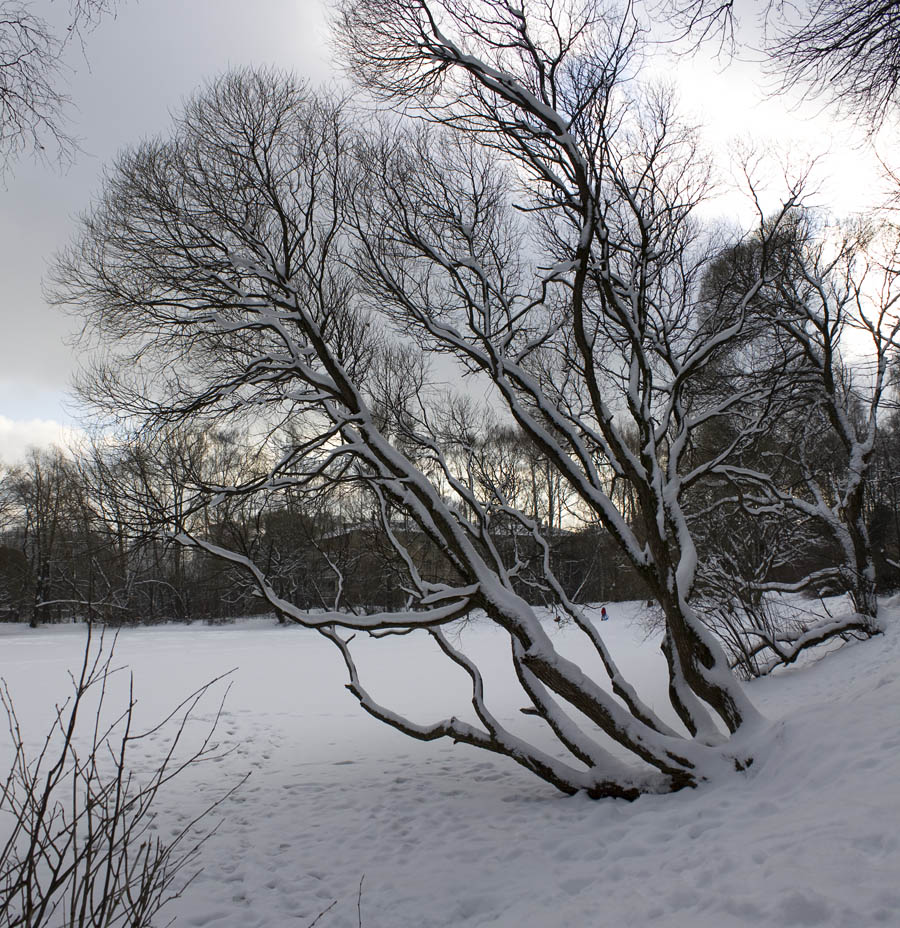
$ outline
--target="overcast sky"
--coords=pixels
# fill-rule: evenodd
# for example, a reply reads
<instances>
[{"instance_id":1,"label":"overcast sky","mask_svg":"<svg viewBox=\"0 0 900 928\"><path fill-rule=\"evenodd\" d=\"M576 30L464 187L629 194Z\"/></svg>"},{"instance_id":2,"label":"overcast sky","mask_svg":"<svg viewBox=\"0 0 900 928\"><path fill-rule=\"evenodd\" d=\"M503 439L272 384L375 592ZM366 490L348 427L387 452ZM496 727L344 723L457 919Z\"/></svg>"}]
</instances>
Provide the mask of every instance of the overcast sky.
<instances>
[{"instance_id":1,"label":"overcast sky","mask_svg":"<svg viewBox=\"0 0 900 928\"><path fill-rule=\"evenodd\" d=\"M180 102L205 81L231 67L247 64L273 64L292 69L318 84L331 78L326 20L322 0L126 0L116 17L105 20L86 40L86 61L75 48L69 59L73 69L67 89L73 101L70 127L81 138L83 151L66 173L24 160L14 167L0 191L0 261L3 285L0 295L0 461L14 461L31 441L44 444L61 438L60 425L74 425L64 400L77 359L65 341L74 324L42 299L41 282L53 253L66 244L74 229L72 218L86 207L97 188L101 169L121 148L165 131ZM841 214L873 198L872 156L859 147L860 137L810 105L797 109L788 101L765 98L763 79L755 66L737 64L724 69L711 60L683 59L667 75L679 83L686 106L705 122L710 140L722 154L735 135L753 135L765 144L777 140L794 155L829 153L820 170L821 201ZM740 201L730 197L716 208L722 214L740 213ZM65 13L66 3L50 4L50 12Z\"/></svg>"},{"instance_id":2,"label":"overcast sky","mask_svg":"<svg viewBox=\"0 0 900 928\"><path fill-rule=\"evenodd\" d=\"M41 283L53 252L66 244L74 229L72 218L85 208L96 189L101 169L122 148L167 130L172 112L178 111L181 101L206 80L234 66L254 63L277 64L321 82L330 78L326 29L322 3L310 0L124 0L117 16L106 20L85 39L86 60L75 47L69 57L73 69L66 89L73 101L69 126L80 139L83 151L67 172L25 160L14 166L0 191L0 370L0 460L12 461L31 440L44 444L60 435L56 423L72 423L63 401L76 360L65 340L75 324L43 300ZM65 1L48 5L50 17L66 13Z\"/></svg>"}]
</instances>

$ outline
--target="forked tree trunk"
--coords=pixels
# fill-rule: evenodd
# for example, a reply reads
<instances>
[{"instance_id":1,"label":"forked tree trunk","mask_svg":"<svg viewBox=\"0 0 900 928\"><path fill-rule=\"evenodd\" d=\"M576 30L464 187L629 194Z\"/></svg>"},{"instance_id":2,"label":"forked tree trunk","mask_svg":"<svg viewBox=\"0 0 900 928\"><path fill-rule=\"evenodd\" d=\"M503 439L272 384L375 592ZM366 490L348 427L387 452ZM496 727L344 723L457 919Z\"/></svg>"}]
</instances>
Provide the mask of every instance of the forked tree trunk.
<instances>
[{"instance_id":1,"label":"forked tree trunk","mask_svg":"<svg viewBox=\"0 0 900 928\"><path fill-rule=\"evenodd\" d=\"M878 602L877 604L875 567L871 543L864 515L864 502L865 484L861 483L851 497L844 514L846 529L852 548L854 570L849 592L855 611L860 615L872 621L873 633L877 631Z\"/></svg>"}]
</instances>

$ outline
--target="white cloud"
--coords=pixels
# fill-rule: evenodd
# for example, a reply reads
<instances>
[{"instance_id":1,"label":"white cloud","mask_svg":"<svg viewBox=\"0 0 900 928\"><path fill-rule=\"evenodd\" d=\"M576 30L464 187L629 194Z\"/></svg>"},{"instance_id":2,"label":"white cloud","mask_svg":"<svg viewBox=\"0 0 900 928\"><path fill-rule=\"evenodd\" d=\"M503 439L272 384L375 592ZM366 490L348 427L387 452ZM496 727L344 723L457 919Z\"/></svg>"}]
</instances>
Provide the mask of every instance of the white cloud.
<instances>
[{"instance_id":1,"label":"white cloud","mask_svg":"<svg viewBox=\"0 0 900 928\"><path fill-rule=\"evenodd\" d=\"M16 420L0 415L0 463L12 464L22 460L30 448L48 448L55 445L62 447L72 446L84 434L82 430L68 426L54 420L44 419Z\"/></svg>"}]
</instances>

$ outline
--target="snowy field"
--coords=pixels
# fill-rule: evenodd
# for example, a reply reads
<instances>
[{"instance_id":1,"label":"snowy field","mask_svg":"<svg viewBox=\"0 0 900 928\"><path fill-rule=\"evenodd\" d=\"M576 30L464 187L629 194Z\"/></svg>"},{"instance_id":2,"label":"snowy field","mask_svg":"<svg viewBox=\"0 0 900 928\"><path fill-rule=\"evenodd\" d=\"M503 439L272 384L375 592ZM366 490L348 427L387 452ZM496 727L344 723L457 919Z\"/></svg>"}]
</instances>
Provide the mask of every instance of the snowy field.
<instances>
[{"instance_id":1,"label":"snowy field","mask_svg":"<svg viewBox=\"0 0 900 928\"><path fill-rule=\"evenodd\" d=\"M628 802L564 797L508 760L447 743L419 744L367 717L343 688L343 666L334 648L314 633L261 619L230 625L127 629L119 635L115 662L132 668L141 719L156 721L199 684L236 667L217 737L231 753L174 781L161 804L161 828L173 830L249 772L251 778L220 808L221 828L202 849L202 872L183 897L165 911L180 926L307 926L335 899L318 928L522 928L615 928L651 926L694 928L900 925L900 600L885 604L886 637L850 647L750 686L753 699L774 724L750 771L692 791ZM28 737L37 740L50 723L53 702L67 695L67 670L79 664L85 629L71 626L37 629L0 625L0 673L8 682ZM362 645L361 675L382 702L399 705L424 722L449 713L468 717L464 681L415 635ZM603 630L622 669L650 686L648 699L661 711L665 704L662 656L636 624L637 605L620 604ZM505 639L487 625L474 623L461 632L462 644L492 667L486 690L495 713L521 727L539 723L522 715L505 667ZM149 758L163 749L166 731L145 745ZM210 700L199 714L210 719L215 707ZM564 645L568 632L552 628Z\"/></svg>"}]
</instances>

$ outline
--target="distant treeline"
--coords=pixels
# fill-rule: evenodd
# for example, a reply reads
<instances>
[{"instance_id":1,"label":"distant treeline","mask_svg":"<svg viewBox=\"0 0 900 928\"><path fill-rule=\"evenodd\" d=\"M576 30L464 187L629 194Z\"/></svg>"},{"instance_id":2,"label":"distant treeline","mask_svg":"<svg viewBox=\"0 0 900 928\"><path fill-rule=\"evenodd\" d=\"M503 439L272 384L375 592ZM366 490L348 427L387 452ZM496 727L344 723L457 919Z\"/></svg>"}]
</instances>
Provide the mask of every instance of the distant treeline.
<instances>
[{"instance_id":1,"label":"distant treeline","mask_svg":"<svg viewBox=\"0 0 900 928\"><path fill-rule=\"evenodd\" d=\"M111 624L205 621L272 611L245 569L182 546L174 538L179 527L249 558L264 570L284 601L309 609L338 607L363 611L376 607L400 608L406 604L406 566L398 559L397 544L412 557L423 577L453 582L444 559L418 527L397 517L391 524L390 538L377 511L368 510L365 495L350 491L278 496L278 506L264 495L218 500L214 507L193 505L195 485L224 475L253 477L252 447L233 436L209 431L172 434L152 449L135 444L77 454L34 450L24 463L3 470L0 483L0 619L34 624L90 620ZM543 585L540 560L548 555L566 594L578 603L643 598L649 593L605 529L580 520L574 501L554 472L514 429L498 430L482 444L473 479L485 480L488 469L503 474L507 490L539 529L537 536L498 517L490 536L507 561L519 564L516 584L533 602L553 602L555 594ZM837 564L841 557L824 528L813 521L800 522L783 513L769 522L732 512L715 522L706 519L701 537L701 579L698 596L704 595L704 564L720 564L726 551L732 574L757 582L793 583ZM881 430L867 501L867 523L876 557L878 589L894 589L900 582L900 430L895 419ZM623 514L634 524L637 509L626 493L617 498Z\"/></svg>"}]
</instances>

